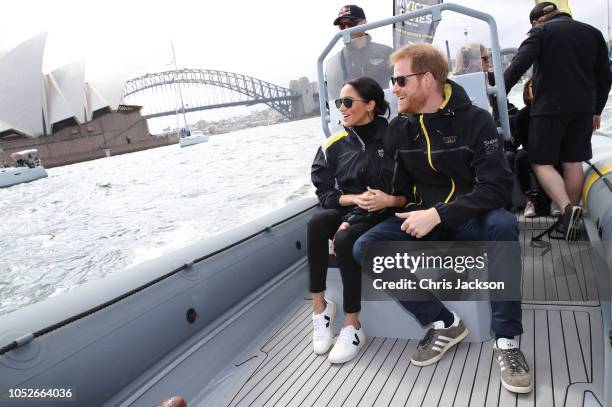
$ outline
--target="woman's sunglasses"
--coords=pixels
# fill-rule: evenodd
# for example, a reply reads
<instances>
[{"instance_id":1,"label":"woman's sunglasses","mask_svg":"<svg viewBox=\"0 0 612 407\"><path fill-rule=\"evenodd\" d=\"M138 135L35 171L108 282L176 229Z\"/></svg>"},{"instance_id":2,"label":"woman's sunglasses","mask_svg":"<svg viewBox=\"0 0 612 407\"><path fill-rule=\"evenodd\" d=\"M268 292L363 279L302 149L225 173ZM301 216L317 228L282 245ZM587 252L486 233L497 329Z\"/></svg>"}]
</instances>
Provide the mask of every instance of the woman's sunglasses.
<instances>
[{"instance_id":1,"label":"woman's sunglasses","mask_svg":"<svg viewBox=\"0 0 612 407\"><path fill-rule=\"evenodd\" d=\"M343 103L346 108L351 108L353 104L354 101L358 101L367 102L366 100L358 99L353 99L346 97L344 98L339 98L334 101L335 105L338 109L342 106Z\"/></svg>"},{"instance_id":2,"label":"woman's sunglasses","mask_svg":"<svg viewBox=\"0 0 612 407\"><path fill-rule=\"evenodd\" d=\"M413 76L422 75L426 73L427 73L427 71L425 72L417 73L406 75L399 76L390 78L392 85L394 85L397 83L399 87L404 87L408 78Z\"/></svg>"}]
</instances>

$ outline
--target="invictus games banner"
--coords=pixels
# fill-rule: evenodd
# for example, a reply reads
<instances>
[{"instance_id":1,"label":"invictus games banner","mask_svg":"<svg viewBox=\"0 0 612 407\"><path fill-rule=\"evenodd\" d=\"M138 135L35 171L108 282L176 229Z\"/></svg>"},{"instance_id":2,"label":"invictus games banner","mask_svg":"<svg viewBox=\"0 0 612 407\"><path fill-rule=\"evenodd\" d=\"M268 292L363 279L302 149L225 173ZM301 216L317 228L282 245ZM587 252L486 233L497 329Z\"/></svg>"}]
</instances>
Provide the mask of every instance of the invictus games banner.
<instances>
[{"instance_id":1,"label":"invictus games banner","mask_svg":"<svg viewBox=\"0 0 612 407\"><path fill-rule=\"evenodd\" d=\"M432 42L438 24L433 22L432 14L428 14L417 18L401 22L394 25L393 34L394 48L397 49L405 45L417 42ZM434 5L441 4L443 0L394 0L394 15L406 14L412 12Z\"/></svg>"}]
</instances>

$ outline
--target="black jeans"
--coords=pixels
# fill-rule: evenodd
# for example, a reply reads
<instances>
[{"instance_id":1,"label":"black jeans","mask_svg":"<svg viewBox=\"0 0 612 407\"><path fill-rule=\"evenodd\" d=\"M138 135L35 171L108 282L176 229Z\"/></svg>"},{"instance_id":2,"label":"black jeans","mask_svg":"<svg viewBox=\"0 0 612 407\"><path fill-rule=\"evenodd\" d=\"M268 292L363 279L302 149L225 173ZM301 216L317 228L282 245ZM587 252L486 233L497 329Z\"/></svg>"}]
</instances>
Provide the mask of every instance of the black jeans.
<instances>
[{"instance_id":1,"label":"black jeans","mask_svg":"<svg viewBox=\"0 0 612 407\"><path fill-rule=\"evenodd\" d=\"M307 251L309 267L310 293L317 293L325 291L329 257L328 246L328 240L333 239L342 221L343 212L336 209L324 209L313 216L308 223L307 244ZM352 313L359 312L361 308L361 267L354 259L352 253L353 243L376 223L359 223L350 226L347 230L341 231L336 235L335 246L337 261L340 271L343 284L343 309L345 313Z\"/></svg>"}]
</instances>

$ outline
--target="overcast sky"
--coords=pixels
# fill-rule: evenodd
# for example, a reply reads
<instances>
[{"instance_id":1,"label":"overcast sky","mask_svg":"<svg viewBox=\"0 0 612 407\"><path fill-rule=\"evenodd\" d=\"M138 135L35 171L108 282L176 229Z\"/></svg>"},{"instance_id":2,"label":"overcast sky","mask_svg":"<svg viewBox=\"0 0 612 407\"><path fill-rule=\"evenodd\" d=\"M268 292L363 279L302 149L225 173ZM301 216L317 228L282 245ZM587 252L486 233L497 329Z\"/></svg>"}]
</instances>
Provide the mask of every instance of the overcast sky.
<instances>
[{"instance_id":1,"label":"overcast sky","mask_svg":"<svg viewBox=\"0 0 612 407\"><path fill-rule=\"evenodd\" d=\"M9 48L40 32L49 31L44 66L46 72L71 61L86 58L89 77L97 77L118 69L128 69L135 73L160 70L171 60L170 41L174 42L179 67L218 69L247 74L286 86L289 80L303 76L315 79L316 58L337 29L332 22L344 1L313 0L309 2L280 0L248 1L173 0L168 2L113 0L98 1L82 0L24 1L4 3L0 31L0 49ZM502 47L518 46L529 28L528 14L533 5L533 0L463 0L456 3L492 14L497 20ZM446 38L450 40L451 50L464 43L463 29L468 28L468 41L489 43L486 24L469 21L452 13L446 13L436 36L436 42L442 44ZM569 0L575 18L596 25L607 37L606 0ZM392 16L392 1L363 0L357 3L363 7L369 22ZM388 31L372 34L383 42L389 38Z\"/></svg>"},{"instance_id":2,"label":"overcast sky","mask_svg":"<svg viewBox=\"0 0 612 407\"><path fill-rule=\"evenodd\" d=\"M129 72L131 77L167 69L172 59L170 45L173 41L179 67L227 70L252 76L287 87L290 80L304 76L316 81L316 59L338 29L332 23L344 1L328 0L295 1L281 0L237 1L199 0L148 1L134 0L59 0L43 1L21 0L3 3L0 31L0 50L6 50L39 33L48 31L48 38L43 66L45 73L75 60L86 59L87 78L98 78L120 71ZM529 28L528 15L534 4L532 0L462 0L455 3L491 14L497 19L501 47L518 47ZM446 11L433 43L443 48L448 39L453 56L457 47L465 43L464 29L468 30L468 41L490 44L487 25ZM598 27L607 39L607 0L570 0L574 18ZM391 0L350 1L363 7L370 22L392 16L393 4ZM224 109L189 114L188 121L193 122L201 118L214 119L245 113L253 107ZM385 28L371 33L377 42L391 43L391 29ZM173 118L149 121L154 133L169 125L173 126Z\"/></svg>"}]
</instances>

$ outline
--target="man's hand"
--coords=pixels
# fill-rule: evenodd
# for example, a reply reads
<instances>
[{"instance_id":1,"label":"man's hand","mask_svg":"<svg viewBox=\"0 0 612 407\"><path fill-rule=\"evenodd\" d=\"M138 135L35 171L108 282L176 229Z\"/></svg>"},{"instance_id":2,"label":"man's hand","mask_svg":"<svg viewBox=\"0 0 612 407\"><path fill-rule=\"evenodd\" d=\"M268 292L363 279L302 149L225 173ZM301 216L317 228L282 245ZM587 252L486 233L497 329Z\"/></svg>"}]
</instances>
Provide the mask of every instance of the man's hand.
<instances>
[{"instance_id":1,"label":"man's hand","mask_svg":"<svg viewBox=\"0 0 612 407\"><path fill-rule=\"evenodd\" d=\"M436 226L442 222L437 211L434 207L426 210L420 210L404 213L396 213L396 216L400 218L405 219L401 226L401 230L406 232L408 234L417 238L421 238L425 236Z\"/></svg>"},{"instance_id":2,"label":"man's hand","mask_svg":"<svg viewBox=\"0 0 612 407\"><path fill-rule=\"evenodd\" d=\"M368 195L363 199L367 206L367 210L370 212L374 212L386 208L390 206L390 200L391 196L380 190L376 189L371 189L369 186L367 190Z\"/></svg>"},{"instance_id":3,"label":"man's hand","mask_svg":"<svg viewBox=\"0 0 612 407\"><path fill-rule=\"evenodd\" d=\"M338 232L349 229L350 224L347 222L342 222L337 231L334 235L332 242L332 254L335 255L336 255L335 244L335 239Z\"/></svg>"},{"instance_id":4,"label":"man's hand","mask_svg":"<svg viewBox=\"0 0 612 407\"><path fill-rule=\"evenodd\" d=\"M601 121L601 116L599 115L594 115L593 118L593 131L599 130L600 129Z\"/></svg>"}]
</instances>

